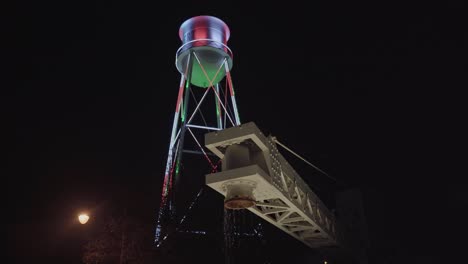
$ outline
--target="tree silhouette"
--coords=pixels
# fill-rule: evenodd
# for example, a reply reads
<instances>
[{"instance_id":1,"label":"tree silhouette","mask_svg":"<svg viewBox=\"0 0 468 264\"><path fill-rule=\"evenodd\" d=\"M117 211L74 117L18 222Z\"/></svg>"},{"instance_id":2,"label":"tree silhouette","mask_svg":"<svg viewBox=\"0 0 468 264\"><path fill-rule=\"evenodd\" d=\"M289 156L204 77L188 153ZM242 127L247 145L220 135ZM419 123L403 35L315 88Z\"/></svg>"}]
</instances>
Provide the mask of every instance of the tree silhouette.
<instances>
[{"instance_id":1,"label":"tree silhouette","mask_svg":"<svg viewBox=\"0 0 468 264\"><path fill-rule=\"evenodd\" d=\"M151 230L134 218L124 216L118 218L110 217L99 233L93 239L86 243L84 247L83 260L84 264L105 264L109 263L130 264L140 264L149 262L151 258L151 237L147 234L151 234Z\"/></svg>"}]
</instances>

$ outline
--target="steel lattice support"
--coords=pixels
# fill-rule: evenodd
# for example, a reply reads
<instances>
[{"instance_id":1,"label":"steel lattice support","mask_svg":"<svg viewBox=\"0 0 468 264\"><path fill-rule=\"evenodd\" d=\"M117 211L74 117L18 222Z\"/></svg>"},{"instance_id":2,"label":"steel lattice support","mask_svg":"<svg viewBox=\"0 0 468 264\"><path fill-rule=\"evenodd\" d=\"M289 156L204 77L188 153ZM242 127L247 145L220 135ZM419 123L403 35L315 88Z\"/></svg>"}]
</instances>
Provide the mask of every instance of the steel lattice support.
<instances>
[{"instance_id":1,"label":"steel lattice support","mask_svg":"<svg viewBox=\"0 0 468 264\"><path fill-rule=\"evenodd\" d=\"M315 248L340 244L342 234L340 226L334 216L317 196L295 171L278 151L274 138L264 136L254 123L250 122L239 126L205 134L205 145L222 160L222 171L206 175L206 184L226 197L226 199L243 199L244 202L253 199L256 203L247 209L310 247Z\"/></svg>"},{"instance_id":2,"label":"steel lattice support","mask_svg":"<svg viewBox=\"0 0 468 264\"><path fill-rule=\"evenodd\" d=\"M228 81L229 85L224 87L219 83L213 84L213 80L220 74L227 76L226 69L226 59L222 60L215 75L211 78L205 70L202 59L198 56L196 51L192 51L188 56L186 62L185 73L181 75L181 78L172 128L162 189L160 206L157 218L155 237L155 242L158 247L166 238L168 234L177 230L177 224L186 216L178 214L179 209L176 203L177 191L180 179L183 173L181 167L183 161L184 153L200 154L204 156L208 165L212 171L217 171L217 164L213 159L215 156L208 152L203 145L203 133L195 133L196 130L205 132L222 130L227 127L240 125L237 111L237 107L232 88L232 80ZM200 108L210 96L214 99L215 103L212 108L215 114L214 120L207 120L203 117L203 122L195 120L197 115L204 116ZM209 85L206 89L191 86L191 82L192 70L195 65L200 68ZM187 135L199 150L186 149ZM229 102L223 102L221 93L226 95L229 93L232 100ZM223 118L227 118L228 123L222 122ZM200 95L198 100L196 100L195 93ZM191 93L195 96L190 98ZM194 107L189 107L193 104Z\"/></svg>"}]
</instances>

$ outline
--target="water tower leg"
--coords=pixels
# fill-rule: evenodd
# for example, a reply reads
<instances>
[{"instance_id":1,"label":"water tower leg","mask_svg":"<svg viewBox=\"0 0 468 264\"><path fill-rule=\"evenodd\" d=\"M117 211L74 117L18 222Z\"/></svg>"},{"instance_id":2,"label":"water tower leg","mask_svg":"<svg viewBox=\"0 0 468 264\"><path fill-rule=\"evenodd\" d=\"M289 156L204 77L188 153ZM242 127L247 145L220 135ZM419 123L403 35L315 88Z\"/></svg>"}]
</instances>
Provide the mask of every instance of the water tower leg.
<instances>
[{"instance_id":1,"label":"water tower leg","mask_svg":"<svg viewBox=\"0 0 468 264\"><path fill-rule=\"evenodd\" d=\"M181 151L183 140L183 136L185 132L185 122L187 114L187 100L190 87L191 65L193 60L189 59L187 62L187 70L186 75L182 74L180 84L174 117L169 147L167 160L163 184L160 205L155 234L155 242L158 247L164 238L160 237L169 230L162 230L167 228L167 220L175 216L175 208L173 205L175 202L175 191L173 188L173 178L174 166L176 171L176 179L178 178L179 170L179 166L182 156L181 157L182 149ZM179 126L179 117L181 117L182 126L177 135L177 131ZM184 96L184 104L182 104L182 99ZM174 163L174 158L177 158L176 163ZM180 136L179 140L176 140L179 134Z\"/></svg>"},{"instance_id":2,"label":"water tower leg","mask_svg":"<svg viewBox=\"0 0 468 264\"><path fill-rule=\"evenodd\" d=\"M239 116L236 102L235 97L233 85L232 80L227 62L226 63L226 60L224 61L225 65L226 75L227 77L229 89L233 107L234 108L234 112L236 123L237 126L241 124Z\"/></svg>"},{"instance_id":3,"label":"water tower leg","mask_svg":"<svg viewBox=\"0 0 468 264\"><path fill-rule=\"evenodd\" d=\"M173 202L177 205L175 198L175 194L178 192L180 179L180 166L182 161L184 141L186 130L188 106L189 101L190 87L193 63L193 51L189 56L187 64L186 82L185 83L184 100L182 113L182 121L180 135L178 144L180 147L179 153L178 151L177 156L175 171L175 178L174 185L175 183L173 194ZM177 216L174 210L174 215ZM174 218L177 219L177 217Z\"/></svg>"},{"instance_id":4,"label":"water tower leg","mask_svg":"<svg viewBox=\"0 0 468 264\"><path fill-rule=\"evenodd\" d=\"M217 116L217 127L220 129L222 129L222 124L221 109L219 100L215 97L216 114ZM217 94L220 94L219 84L220 83L216 84L215 89Z\"/></svg>"}]
</instances>

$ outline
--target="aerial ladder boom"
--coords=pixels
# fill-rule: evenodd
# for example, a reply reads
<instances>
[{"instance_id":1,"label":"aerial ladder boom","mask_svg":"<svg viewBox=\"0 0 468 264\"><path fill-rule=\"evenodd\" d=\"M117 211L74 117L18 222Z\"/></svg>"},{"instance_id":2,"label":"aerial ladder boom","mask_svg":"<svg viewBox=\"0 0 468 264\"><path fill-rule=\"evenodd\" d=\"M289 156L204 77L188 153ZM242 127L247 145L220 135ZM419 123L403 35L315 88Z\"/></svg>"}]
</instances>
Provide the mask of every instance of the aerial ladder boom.
<instances>
[{"instance_id":1,"label":"aerial ladder boom","mask_svg":"<svg viewBox=\"0 0 468 264\"><path fill-rule=\"evenodd\" d=\"M317 248L325 246L338 246L342 238L342 233L335 217L299 175L278 151L275 138L271 136L265 136L252 121L235 127L205 134L205 146L222 160L222 171L206 175L206 184L213 189L225 196L225 207L231 209L247 209L268 222L312 248Z\"/></svg>"}]
</instances>

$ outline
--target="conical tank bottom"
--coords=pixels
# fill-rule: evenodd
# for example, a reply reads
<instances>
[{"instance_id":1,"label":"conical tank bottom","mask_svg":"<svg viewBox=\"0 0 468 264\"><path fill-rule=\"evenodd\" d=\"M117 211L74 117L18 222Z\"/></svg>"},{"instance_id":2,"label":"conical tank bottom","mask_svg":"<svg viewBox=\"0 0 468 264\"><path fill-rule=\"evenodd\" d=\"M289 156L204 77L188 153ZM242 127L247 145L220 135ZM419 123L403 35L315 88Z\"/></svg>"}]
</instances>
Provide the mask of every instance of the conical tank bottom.
<instances>
[{"instance_id":1,"label":"conical tank bottom","mask_svg":"<svg viewBox=\"0 0 468 264\"><path fill-rule=\"evenodd\" d=\"M218 83L225 77L226 71L224 63L226 62L230 70L232 67L232 59L225 51L209 46L202 46L200 47L193 47L181 53L180 54L177 59L176 65L179 71L183 74L187 73L187 61L191 52L193 52L191 56L193 60L192 67L191 84L200 87L205 88Z\"/></svg>"}]
</instances>

